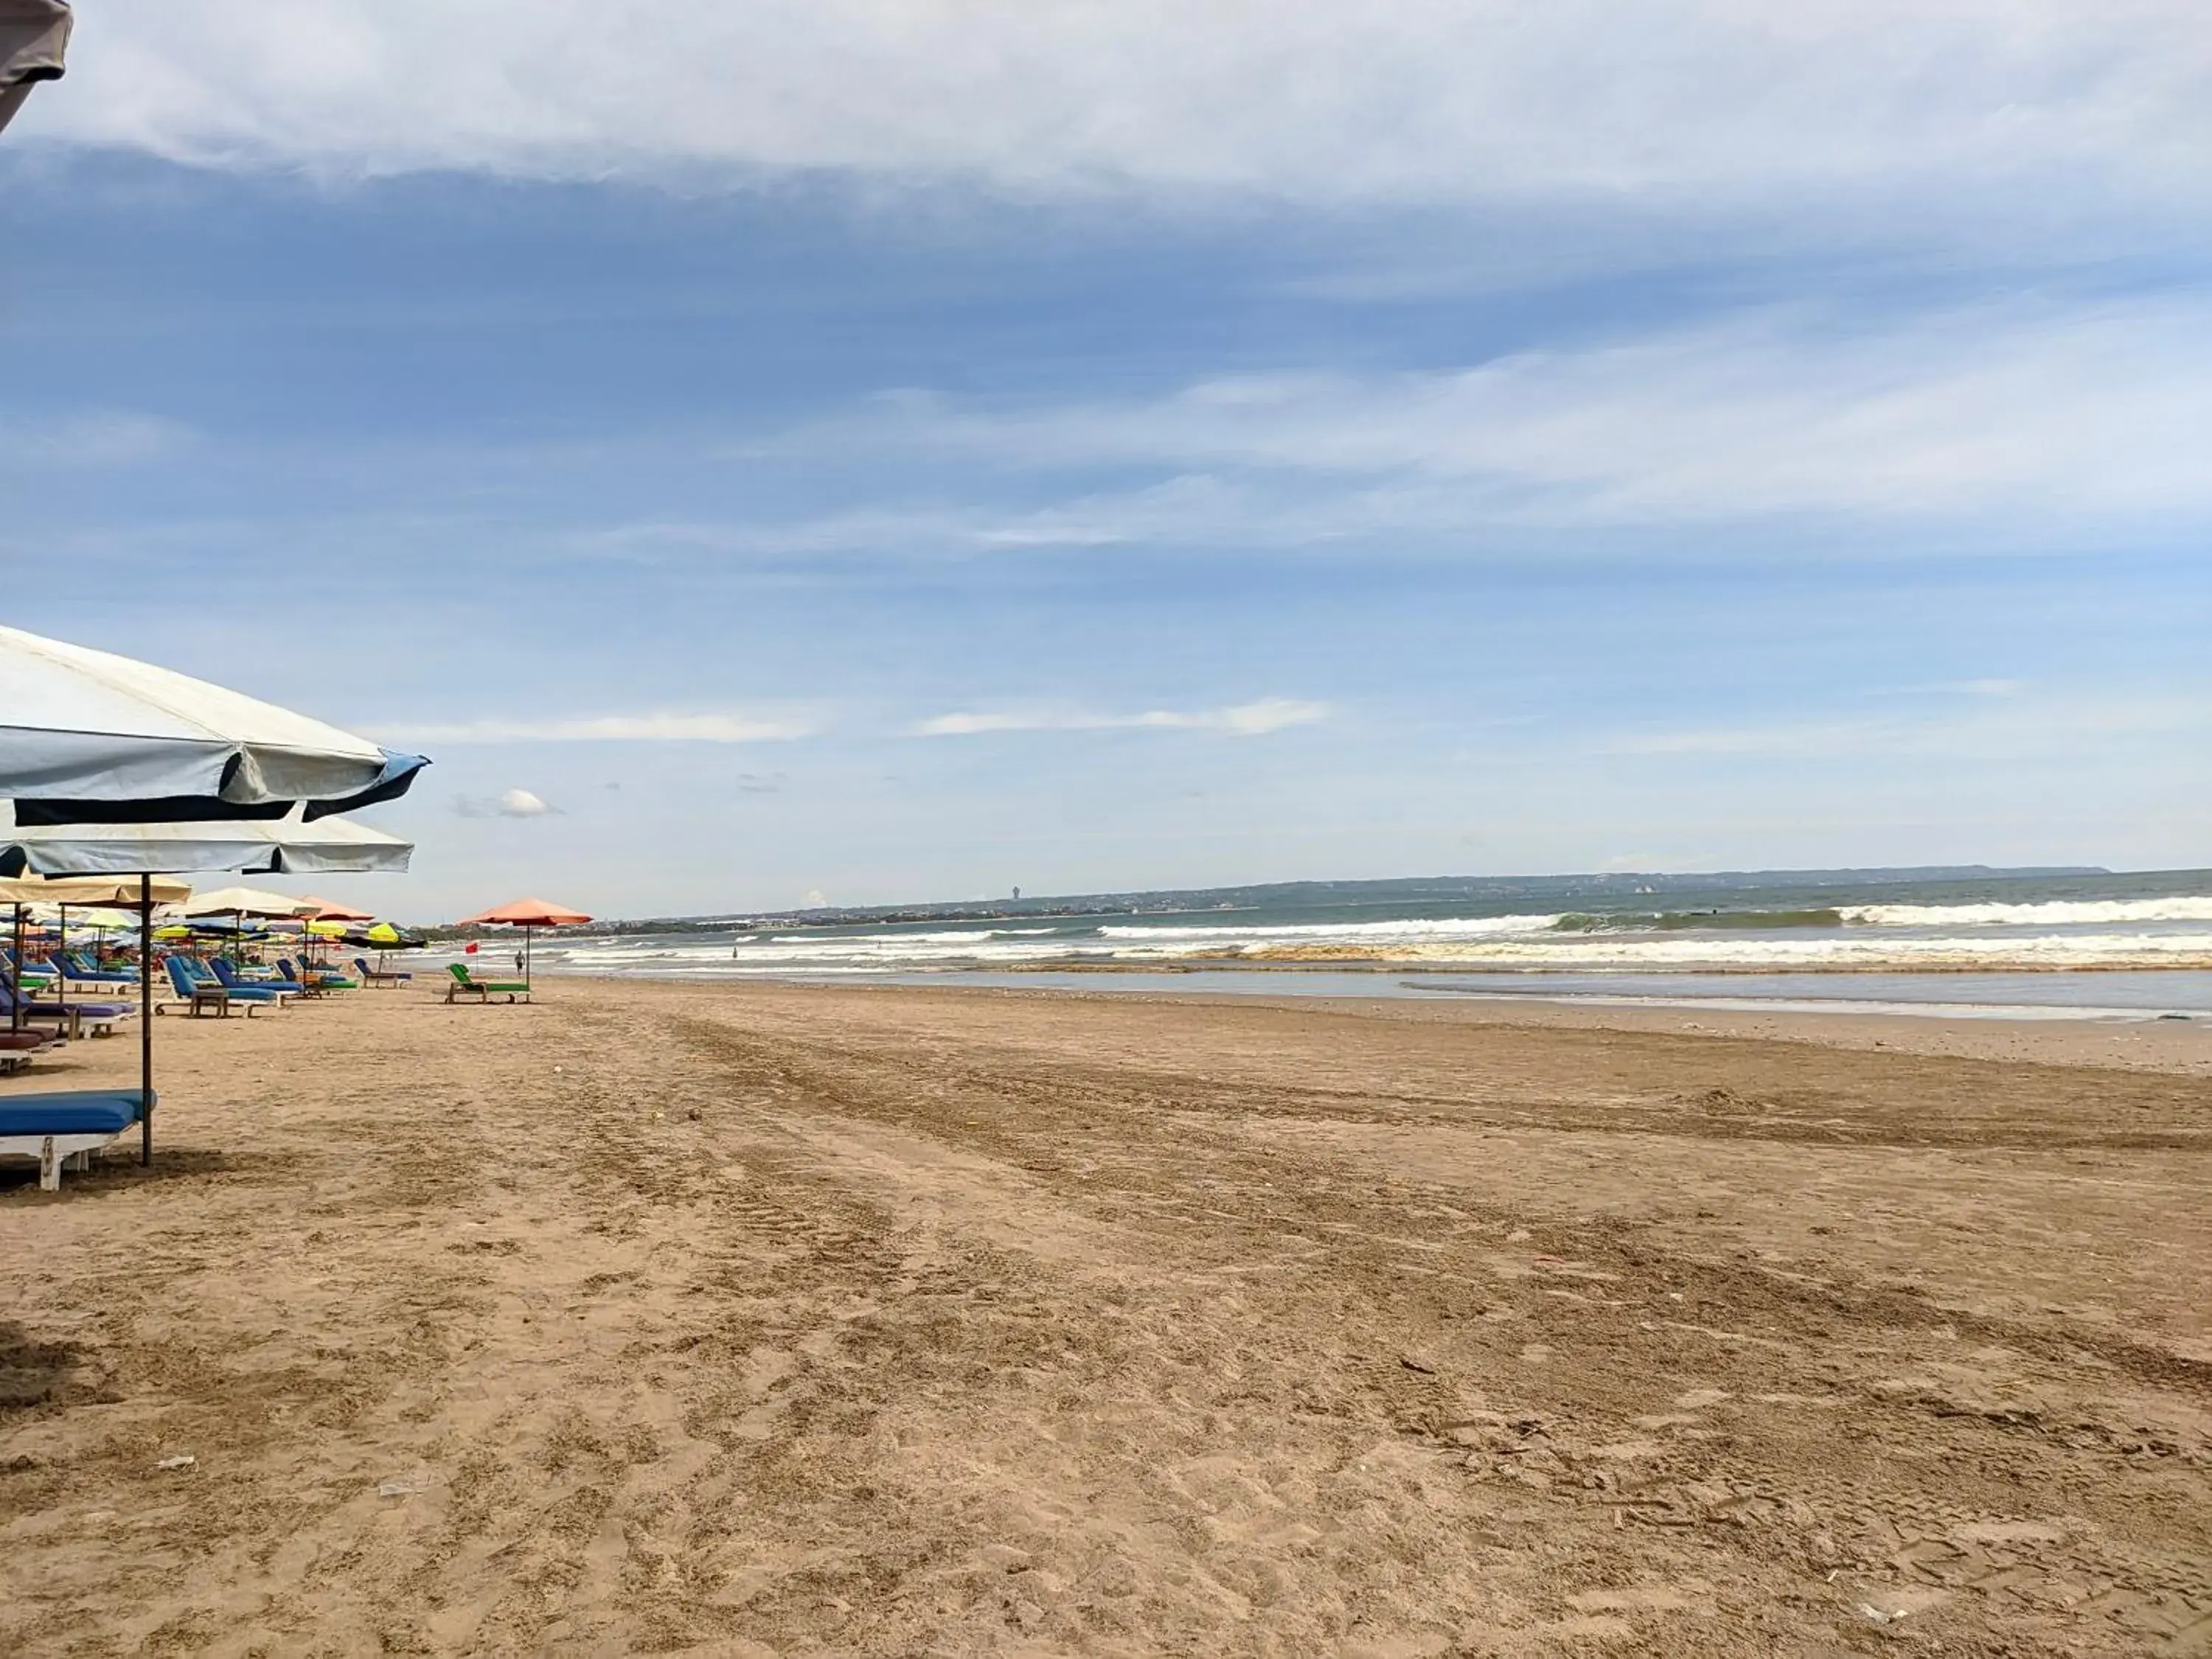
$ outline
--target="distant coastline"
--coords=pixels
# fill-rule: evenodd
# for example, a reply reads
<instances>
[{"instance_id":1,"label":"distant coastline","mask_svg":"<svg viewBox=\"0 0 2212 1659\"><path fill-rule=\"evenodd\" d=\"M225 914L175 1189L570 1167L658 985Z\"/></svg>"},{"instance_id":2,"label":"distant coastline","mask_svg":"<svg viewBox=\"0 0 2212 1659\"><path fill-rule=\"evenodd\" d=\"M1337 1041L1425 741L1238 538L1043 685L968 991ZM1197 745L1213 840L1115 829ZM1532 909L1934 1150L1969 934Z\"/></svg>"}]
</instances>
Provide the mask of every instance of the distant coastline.
<instances>
[{"instance_id":1,"label":"distant coastline","mask_svg":"<svg viewBox=\"0 0 2212 1659\"><path fill-rule=\"evenodd\" d=\"M951 901L609 920L575 932L602 936L869 927L1120 916L1159 917L1288 908L1443 905L1461 902L1542 902L1546 908L1576 909L1576 898L1612 902L1644 897L1739 894L1773 889L1834 890L1862 901L1869 890L1938 883L1972 884L2108 878L2114 872L2097 866L2001 866L1973 865L1694 872L1622 872L1518 876L1401 878L1337 881L1313 880L982 901ZM433 937L456 937L458 929L434 929Z\"/></svg>"}]
</instances>

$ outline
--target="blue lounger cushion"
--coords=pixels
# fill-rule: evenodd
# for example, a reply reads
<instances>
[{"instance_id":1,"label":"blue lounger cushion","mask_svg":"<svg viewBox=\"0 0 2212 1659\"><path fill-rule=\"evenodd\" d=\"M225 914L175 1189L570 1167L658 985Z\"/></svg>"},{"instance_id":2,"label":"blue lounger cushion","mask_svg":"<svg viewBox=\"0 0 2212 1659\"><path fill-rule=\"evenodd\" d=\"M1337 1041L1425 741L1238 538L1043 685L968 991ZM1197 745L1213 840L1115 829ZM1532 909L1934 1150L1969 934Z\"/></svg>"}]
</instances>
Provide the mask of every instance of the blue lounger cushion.
<instances>
[{"instance_id":1,"label":"blue lounger cushion","mask_svg":"<svg viewBox=\"0 0 2212 1659\"><path fill-rule=\"evenodd\" d=\"M0 1137L103 1133L118 1134L140 1120L142 1102L139 1090L130 1089L52 1091L0 1097Z\"/></svg>"}]
</instances>

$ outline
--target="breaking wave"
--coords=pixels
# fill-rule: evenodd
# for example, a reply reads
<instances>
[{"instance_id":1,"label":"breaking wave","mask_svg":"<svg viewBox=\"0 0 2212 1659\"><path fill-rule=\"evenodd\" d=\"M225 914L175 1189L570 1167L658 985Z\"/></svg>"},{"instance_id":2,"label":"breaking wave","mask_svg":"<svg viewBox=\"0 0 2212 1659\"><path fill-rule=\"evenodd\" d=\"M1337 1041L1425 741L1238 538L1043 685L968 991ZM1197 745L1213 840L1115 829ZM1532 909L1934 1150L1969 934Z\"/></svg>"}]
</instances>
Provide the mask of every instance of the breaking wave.
<instances>
[{"instance_id":1,"label":"breaking wave","mask_svg":"<svg viewBox=\"0 0 2212 1659\"><path fill-rule=\"evenodd\" d=\"M1879 904L1840 907L1844 919L1853 925L1892 927L2060 927L2212 921L2212 897L2165 897L2135 901L2053 901L2029 903L1991 903L1940 906Z\"/></svg>"},{"instance_id":2,"label":"breaking wave","mask_svg":"<svg viewBox=\"0 0 2212 1659\"><path fill-rule=\"evenodd\" d=\"M1103 939L1175 943L1185 945L1289 938L1321 939L1375 940L1480 937L1541 933L1564 920L1556 915L1437 920L1409 920L1325 924L1177 926L1109 925L1097 927L1097 935Z\"/></svg>"},{"instance_id":3,"label":"breaking wave","mask_svg":"<svg viewBox=\"0 0 2212 1659\"><path fill-rule=\"evenodd\" d=\"M1845 925L1845 913L1834 908L1802 909L1722 911L1718 910L1646 913L1567 913L1553 920L1552 931L1565 933L1632 931L1672 932L1705 929L1739 931L1840 927Z\"/></svg>"},{"instance_id":4,"label":"breaking wave","mask_svg":"<svg viewBox=\"0 0 2212 1659\"><path fill-rule=\"evenodd\" d=\"M659 976L841 976L1003 969L1418 965L1467 971L1639 973L1948 973L2212 968L2212 896L1997 903L1810 903L1796 908L1528 913L1495 916L1373 917L1272 913L1024 919L1022 925L820 929L576 939L541 945L540 960L574 971Z\"/></svg>"}]
</instances>

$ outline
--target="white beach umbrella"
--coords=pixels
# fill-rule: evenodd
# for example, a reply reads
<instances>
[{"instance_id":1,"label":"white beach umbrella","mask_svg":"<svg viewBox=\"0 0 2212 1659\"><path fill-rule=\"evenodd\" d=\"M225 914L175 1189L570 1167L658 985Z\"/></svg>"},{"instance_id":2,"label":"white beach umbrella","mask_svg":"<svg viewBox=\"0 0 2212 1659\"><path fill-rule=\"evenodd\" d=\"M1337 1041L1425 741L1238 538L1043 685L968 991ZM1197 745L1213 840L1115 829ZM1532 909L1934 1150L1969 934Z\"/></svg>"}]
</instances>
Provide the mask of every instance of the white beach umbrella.
<instances>
[{"instance_id":1,"label":"white beach umbrella","mask_svg":"<svg viewBox=\"0 0 2212 1659\"><path fill-rule=\"evenodd\" d=\"M392 751L321 721L153 665L0 626L0 797L15 800L17 825L278 817L300 803L311 820L403 794L427 760ZM156 869L230 867L228 858L205 865L157 866Z\"/></svg>"},{"instance_id":2,"label":"white beach umbrella","mask_svg":"<svg viewBox=\"0 0 2212 1659\"><path fill-rule=\"evenodd\" d=\"M92 875L228 870L246 873L405 872L413 849L410 843L349 820L327 817L310 822L297 810L283 819L204 822L101 823L51 825L10 824L9 803L0 802L0 877L28 872L46 875Z\"/></svg>"},{"instance_id":3,"label":"white beach umbrella","mask_svg":"<svg viewBox=\"0 0 2212 1659\"><path fill-rule=\"evenodd\" d=\"M0 878L0 905L97 907L104 908L134 907L139 901L140 879L134 875L122 878ZM164 908L182 903L192 896L190 884L169 876L156 876L150 880L152 902Z\"/></svg>"},{"instance_id":4,"label":"white beach umbrella","mask_svg":"<svg viewBox=\"0 0 2212 1659\"><path fill-rule=\"evenodd\" d=\"M319 902L245 886L234 886L198 893L182 908L187 918L229 914L241 918L287 919L312 916L319 912Z\"/></svg>"},{"instance_id":5,"label":"white beach umbrella","mask_svg":"<svg viewBox=\"0 0 2212 1659\"><path fill-rule=\"evenodd\" d=\"M42 81L60 79L64 70L64 54L72 21L70 6L60 0L0 0L0 129L3 129L27 98L32 86Z\"/></svg>"}]
</instances>

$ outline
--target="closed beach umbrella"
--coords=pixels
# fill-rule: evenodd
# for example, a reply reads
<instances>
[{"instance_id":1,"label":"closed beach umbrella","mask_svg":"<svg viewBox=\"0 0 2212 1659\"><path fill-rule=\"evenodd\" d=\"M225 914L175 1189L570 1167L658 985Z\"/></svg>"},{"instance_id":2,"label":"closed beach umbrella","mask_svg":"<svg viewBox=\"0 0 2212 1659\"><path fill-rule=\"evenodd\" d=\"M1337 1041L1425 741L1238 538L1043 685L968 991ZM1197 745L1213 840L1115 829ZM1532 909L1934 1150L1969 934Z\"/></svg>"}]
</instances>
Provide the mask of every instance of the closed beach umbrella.
<instances>
[{"instance_id":1,"label":"closed beach umbrella","mask_svg":"<svg viewBox=\"0 0 2212 1659\"><path fill-rule=\"evenodd\" d=\"M14 800L15 824L283 818L297 805L308 822L404 793L427 760L399 754L316 720L153 665L0 626L0 797Z\"/></svg>"},{"instance_id":2,"label":"closed beach umbrella","mask_svg":"<svg viewBox=\"0 0 2212 1659\"><path fill-rule=\"evenodd\" d=\"M524 933L523 971L525 986L530 981L530 954L532 936L536 929L588 923L592 916L533 897L512 902L462 920L457 927L501 926L520 927Z\"/></svg>"},{"instance_id":3,"label":"closed beach umbrella","mask_svg":"<svg viewBox=\"0 0 2212 1659\"><path fill-rule=\"evenodd\" d=\"M61 0L0 0L0 129L4 129L37 82L61 78L64 71L64 55L72 21L70 8Z\"/></svg>"}]
</instances>

